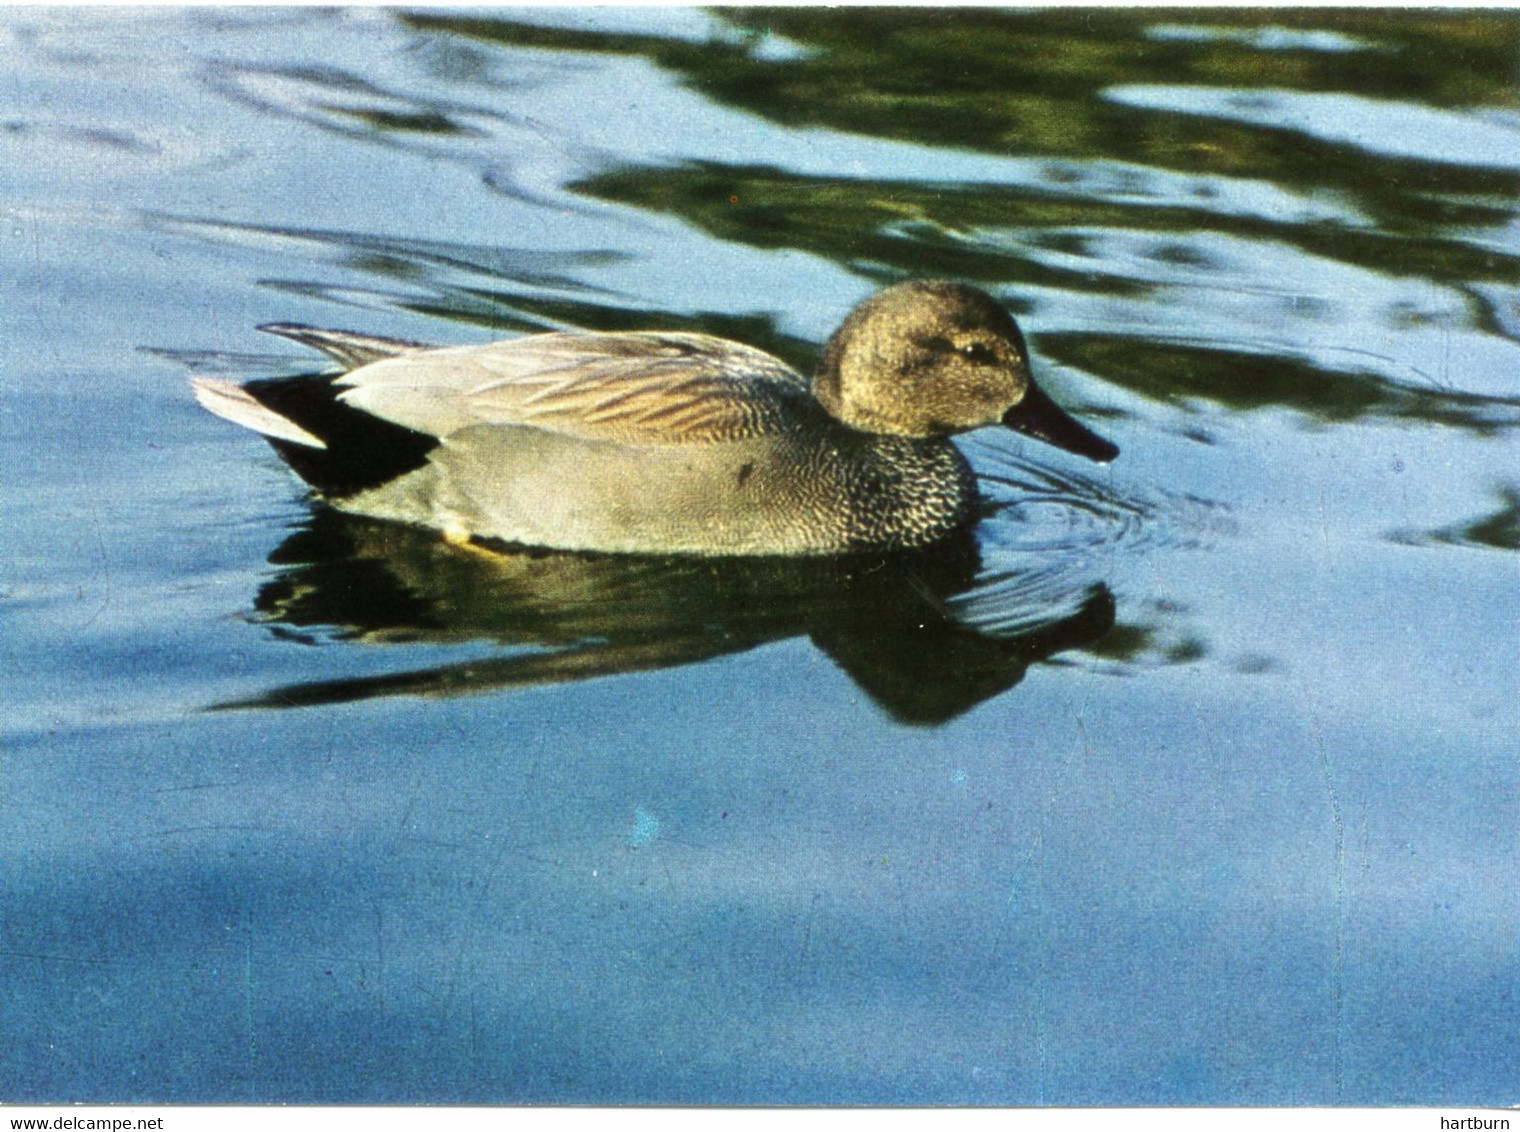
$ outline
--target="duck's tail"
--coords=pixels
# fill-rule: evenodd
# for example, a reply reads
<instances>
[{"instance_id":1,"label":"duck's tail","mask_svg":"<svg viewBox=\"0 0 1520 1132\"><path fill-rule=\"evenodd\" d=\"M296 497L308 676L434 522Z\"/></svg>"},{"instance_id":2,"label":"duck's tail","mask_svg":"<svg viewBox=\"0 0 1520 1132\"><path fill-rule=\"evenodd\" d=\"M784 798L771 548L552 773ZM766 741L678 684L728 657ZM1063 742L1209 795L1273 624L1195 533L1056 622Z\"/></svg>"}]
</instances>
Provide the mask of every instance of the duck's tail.
<instances>
[{"instance_id":1,"label":"duck's tail","mask_svg":"<svg viewBox=\"0 0 1520 1132\"><path fill-rule=\"evenodd\" d=\"M378 486L422 466L438 439L390 422L344 403L342 377L329 373L250 381L244 385L213 377L193 377L194 396L211 413L261 434L305 481L324 495L333 499ZM369 336L290 323L272 323L258 329L313 347L338 362L345 371L427 346L413 341Z\"/></svg>"},{"instance_id":2,"label":"duck's tail","mask_svg":"<svg viewBox=\"0 0 1520 1132\"><path fill-rule=\"evenodd\" d=\"M204 377L192 378L195 397L204 408L216 415L257 432L271 439L321 450L327 449L327 443L289 418L275 411L257 399L245 388L227 380Z\"/></svg>"},{"instance_id":3,"label":"duck's tail","mask_svg":"<svg viewBox=\"0 0 1520 1132\"><path fill-rule=\"evenodd\" d=\"M216 378L200 377L191 379L196 398L210 412L276 440L320 450L328 448L327 441L298 422L304 416L311 416L313 405L320 409L316 425L324 424L337 392L328 381L316 383L303 379L256 382L243 386ZM312 347L339 362L347 372L374 361L427 347L423 343L324 329L293 323L264 324L257 329ZM299 389L308 394L293 402L288 396L276 399L278 410L262 395L273 389ZM314 399L309 392L320 385L320 393Z\"/></svg>"},{"instance_id":4,"label":"duck's tail","mask_svg":"<svg viewBox=\"0 0 1520 1132\"><path fill-rule=\"evenodd\" d=\"M217 415L263 435L290 467L317 491L330 498L339 498L382 485L424 465L429 452L439 444L438 439L393 423L346 404L341 397L343 389L334 375L306 375L253 381L241 386L221 379L202 377L193 379L194 394L202 406Z\"/></svg>"}]
</instances>

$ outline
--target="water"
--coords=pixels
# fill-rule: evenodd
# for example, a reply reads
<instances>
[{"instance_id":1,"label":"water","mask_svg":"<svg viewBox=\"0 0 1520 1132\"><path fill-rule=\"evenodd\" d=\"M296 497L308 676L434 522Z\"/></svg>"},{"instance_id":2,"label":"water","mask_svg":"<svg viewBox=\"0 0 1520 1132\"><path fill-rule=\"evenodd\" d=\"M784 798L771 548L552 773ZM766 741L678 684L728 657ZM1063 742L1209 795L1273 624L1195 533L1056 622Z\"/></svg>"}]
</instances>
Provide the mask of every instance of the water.
<instances>
[{"instance_id":1,"label":"water","mask_svg":"<svg viewBox=\"0 0 1520 1132\"><path fill-rule=\"evenodd\" d=\"M482 13L282 10L14 11L3 12L3 381L4 810L0 810L0 1096L12 1101L1479 1104L1520 1100L1517 620L1520 615L1520 21L1511 13L502 10ZM266 447L194 406L187 376L300 373L312 360L253 327L288 320L447 343L564 326L697 328L744 339L806 367L849 306L887 280L945 275L987 286L1021 316L1044 387L1124 450L1105 470L1006 435L967 439L990 502L975 536L922 564L717 563L461 554L430 537L315 510Z\"/></svg>"}]
</instances>

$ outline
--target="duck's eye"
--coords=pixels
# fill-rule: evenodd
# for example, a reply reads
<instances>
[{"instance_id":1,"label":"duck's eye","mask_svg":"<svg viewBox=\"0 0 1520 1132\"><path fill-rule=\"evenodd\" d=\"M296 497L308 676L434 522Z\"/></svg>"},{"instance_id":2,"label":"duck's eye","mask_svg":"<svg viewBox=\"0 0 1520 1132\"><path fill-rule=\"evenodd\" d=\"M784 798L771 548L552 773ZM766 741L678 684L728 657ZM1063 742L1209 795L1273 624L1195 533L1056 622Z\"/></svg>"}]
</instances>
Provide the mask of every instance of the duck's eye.
<instances>
[{"instance_id":1,"label":"duck's eye","mask_svg":"<svg viewBox=\"0 0 1520 1132\"><path fill-rule=\"evenodd\" d=\"M931 352L942 353L950 353L955 352L956 348L950 340L941 336L934 336L921 340L922 346Z\"/></svg>"},{"instance_id":2,"label":"duck's eye","mask_svg":"<svg viewBox=\"0 0 1520 1132\"><path fill-rule=\"evenodd\" d=\"M973 342L960 348L961 354L972 363L978 365L988 365L996 363L997 359L996 355L992 348L985 343Z\"/></svg>"}]
</instances>

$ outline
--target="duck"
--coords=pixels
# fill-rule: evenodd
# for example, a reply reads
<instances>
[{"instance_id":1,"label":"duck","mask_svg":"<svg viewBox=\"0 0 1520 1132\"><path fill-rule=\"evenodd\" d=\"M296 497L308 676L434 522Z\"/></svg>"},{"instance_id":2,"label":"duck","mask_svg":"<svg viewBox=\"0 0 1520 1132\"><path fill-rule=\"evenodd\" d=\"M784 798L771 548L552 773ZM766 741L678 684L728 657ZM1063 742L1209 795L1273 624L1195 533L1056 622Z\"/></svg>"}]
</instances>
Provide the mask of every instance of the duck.
<instances>
[{"instance_id":1,"label":"duck","mask_svg":"<svg viewBox=\"0 0 1520 1132\"><path fill-rule=\"evenodd\" d=\"M340 511L434 529L453 542L616 554L722 556L824 556L926 549L975 522L980 497L974 472L952 437L989 426L1016 431L1095 462L1110 462L1119 450L1065 412L1033 382L1025 339L1007 308L981 289L948 280L913 280L885 288L856 305L825 344L812 379L763 350L703 333L648 331L540 333L478 345L442 346L279 322L258 328L316 349L338 364L339 372L237 382L195 377L193 394L208 411L261 434L319 498Z\"/></svg>"}]
</instances>

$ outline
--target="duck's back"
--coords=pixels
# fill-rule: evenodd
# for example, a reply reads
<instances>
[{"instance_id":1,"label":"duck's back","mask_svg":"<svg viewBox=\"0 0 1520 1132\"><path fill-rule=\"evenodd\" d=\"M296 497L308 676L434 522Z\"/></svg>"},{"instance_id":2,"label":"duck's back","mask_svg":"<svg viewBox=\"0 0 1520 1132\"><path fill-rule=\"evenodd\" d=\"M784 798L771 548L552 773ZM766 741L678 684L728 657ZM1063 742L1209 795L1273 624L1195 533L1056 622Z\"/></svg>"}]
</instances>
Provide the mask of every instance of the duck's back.
<instances>
[{"instance_id":1,"label":"duck's back","mask_svg":"<svg viewBox=\"0 0 1520 1132\"><path fill-rule=\"evenodd\" d=\"M471 426L529 426L593 441L615 441L639 445L708 444L738 440L785 430L799 407L812 403L806 378L767 352L707 335L678 333L631 332L586 334L552 333L482 345L410 351L357 368L338 379L345 404L426 434L444 438Z\"/></svg>"}]
</instances>

